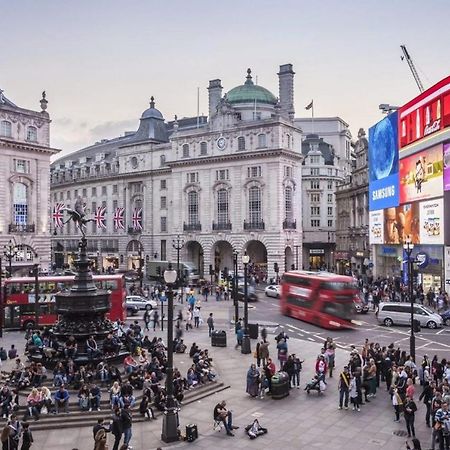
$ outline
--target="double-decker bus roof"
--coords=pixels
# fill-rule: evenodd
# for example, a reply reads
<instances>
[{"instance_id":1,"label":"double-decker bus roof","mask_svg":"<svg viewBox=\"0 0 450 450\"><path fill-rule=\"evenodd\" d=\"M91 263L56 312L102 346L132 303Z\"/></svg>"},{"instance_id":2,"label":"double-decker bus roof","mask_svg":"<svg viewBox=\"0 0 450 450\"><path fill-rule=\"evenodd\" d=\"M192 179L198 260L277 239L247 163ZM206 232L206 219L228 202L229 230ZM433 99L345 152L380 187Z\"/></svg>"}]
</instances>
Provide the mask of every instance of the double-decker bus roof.
<instances>
[{"instance_id":1,"label":"double-decker bus roof","mask_svg":"<svg viewBox=\"0 0 450 450\"><path fill-rule=\"evenodd\" d=\"M39 282L62 282L73 281L76 275L64 275L62 276L39 276ZM35 277L14 277L5 279L5 284L14 283L35 283ZM116 280L123 279L123 274L101 274L97 275L93 275L93 280Z\"/></svg>"},{"instance_id":2,"label":"double-decker bus roof","mask_svg":"<svg viewBox=\"0 0 450 450\"><path fill-rule=\"evenodd\" d=\"M283 275L303 276L314 277L321 279L328 279L335 278L344 279L342 278L348 279L352 279L352 277L333 273L324 271L314 272L316 271L294 270L290 270L292 271L285 272Z\"/></svg>"}]
</instances>

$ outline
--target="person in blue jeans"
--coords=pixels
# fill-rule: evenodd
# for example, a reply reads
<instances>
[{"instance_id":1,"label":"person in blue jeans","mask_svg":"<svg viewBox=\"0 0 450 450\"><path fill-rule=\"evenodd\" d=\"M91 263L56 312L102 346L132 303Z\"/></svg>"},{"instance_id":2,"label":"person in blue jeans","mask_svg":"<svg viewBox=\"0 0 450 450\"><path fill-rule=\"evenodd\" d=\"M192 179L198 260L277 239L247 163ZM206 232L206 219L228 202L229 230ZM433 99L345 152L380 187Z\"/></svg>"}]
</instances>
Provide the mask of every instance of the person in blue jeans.
<instances>
[{"instance_id":1,"label":"person in blue jeans","mask_svg":"<svg viewBox=\"0 0 450 450\"><path fill-rule=\"evenodd\" d=\"M233 429L238 429L239 427L232 425L232 415L231 411L227 410L226 406L226 402L223 400L216 405L213 412L214 420L218 422L222 422L226 430L228 436L235 436L232 432Z\"/></svg>"},{"instance_id":2,"label":"person in blue jeans","mask_svg":"<svg viewBox=\"0 0 450 450\"><path fill-rule=\"evenodd\" d=\"M124 408L122 409L120 419L122 427L122 431L124 436L124 444L128 447L131 440L132 434L132 417L130 409L128 404L125 404Z\"/></svg>"},{"instance_id":3,"label":"person in blue jeans","mask_svg":"<svg viewBox=\"0 0 450 450\"><path fill-rule=\"evenodd\" d=\"M209 336L211 337L212 333L213 330L214 332L214 324L213 313L210 313L208 318L207 320Z\"/></svg>"}]
</instances>

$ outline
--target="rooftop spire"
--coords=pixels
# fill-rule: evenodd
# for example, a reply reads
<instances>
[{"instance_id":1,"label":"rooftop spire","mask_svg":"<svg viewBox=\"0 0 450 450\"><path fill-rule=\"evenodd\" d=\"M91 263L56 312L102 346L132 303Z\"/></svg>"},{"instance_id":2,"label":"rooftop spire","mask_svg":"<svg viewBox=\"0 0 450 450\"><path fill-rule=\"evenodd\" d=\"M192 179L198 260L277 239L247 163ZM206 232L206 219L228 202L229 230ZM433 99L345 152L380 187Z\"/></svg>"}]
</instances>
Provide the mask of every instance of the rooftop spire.
<instances>
[{"instance_id":1,"label":"rooftop spire","mask_svg":"<svg viewBox=\"0 0 450 450\"><path fill-rule=\"evenodd\" d=\"M152 96L151 95L150 108L154 108L155 106L154 97Z\"/></svg>"},{"instance_id":2,"label":"rooftop spire","mask_svg":"<svg viewBox=\"0 0 450 450\"><path fill-rule=\"evenodd\" d=\"M252 80L251 71L251 70L249 67L247 70L247 75L245 84L248 85L252 85L254 84Z\"/></svg>"}]
</instances>

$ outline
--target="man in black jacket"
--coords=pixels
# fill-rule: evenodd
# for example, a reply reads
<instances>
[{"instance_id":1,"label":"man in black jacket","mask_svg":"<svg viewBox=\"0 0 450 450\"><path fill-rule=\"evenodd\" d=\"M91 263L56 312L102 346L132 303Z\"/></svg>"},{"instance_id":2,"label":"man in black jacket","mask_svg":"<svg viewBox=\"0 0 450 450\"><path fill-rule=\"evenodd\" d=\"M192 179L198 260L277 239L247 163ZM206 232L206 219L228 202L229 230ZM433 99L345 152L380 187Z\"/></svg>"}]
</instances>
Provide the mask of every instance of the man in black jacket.
<instances>
[{"instance_id":1,"label":"man in black jacket","mask_svg":"<svg viewBox=\"0 0 450 450\"><path fill-rule=\"evenodd\" d=\"M120 414L120 409L116 407L112 418L112 422L110 426L110 430L115 439L114 444L112 450L119 450L119 447L123 432L122 424Z\"/></svg>"},{"instance_id":2,"label":"man in black jacket","mask_svg":"<svg viewBox=\"0 0 450 450\"><path fill-rule=\"evenodd\" d=\"M431 406L434 393L435 383L430 383L432 384L427 384L425 385L423 390L419 397L419 400L422 400L426 407L426 411L425 420L427 427L431 427L430 421L431 417Z\"/></svg>"},{"instance_id":3,"label":"man in black jacket","mask_svg":"<svg viewBox=\"0 0 450 450\"><path fill-rule=\"evenodd\" d=\"M132 417L130 409L128 404L125 404L124 408L122 409L120 417L122 428L122 429L124 436L124 444L128 446L132 436Z\"/></svg>"}]
</instances>

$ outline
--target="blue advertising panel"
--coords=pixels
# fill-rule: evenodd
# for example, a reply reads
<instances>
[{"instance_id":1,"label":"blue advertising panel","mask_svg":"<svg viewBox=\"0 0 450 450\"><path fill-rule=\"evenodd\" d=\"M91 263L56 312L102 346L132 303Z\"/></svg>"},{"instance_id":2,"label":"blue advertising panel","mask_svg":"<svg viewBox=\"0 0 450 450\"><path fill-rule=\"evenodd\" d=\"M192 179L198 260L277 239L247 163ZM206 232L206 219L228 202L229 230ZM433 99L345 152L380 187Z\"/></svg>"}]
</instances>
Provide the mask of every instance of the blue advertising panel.
<instances>
[{"instance_id":1,"label":"blue advertising panel","mask_svg":"<svg viewBox=\"0 0 450 450\"><path fill-rule=\"evenodd\" d=\"M395 207L399 205L399 163L398 140L398 113L394 112L369 129L369 210L373 211L391 207Z\"/></svg>"}]
</instances>

